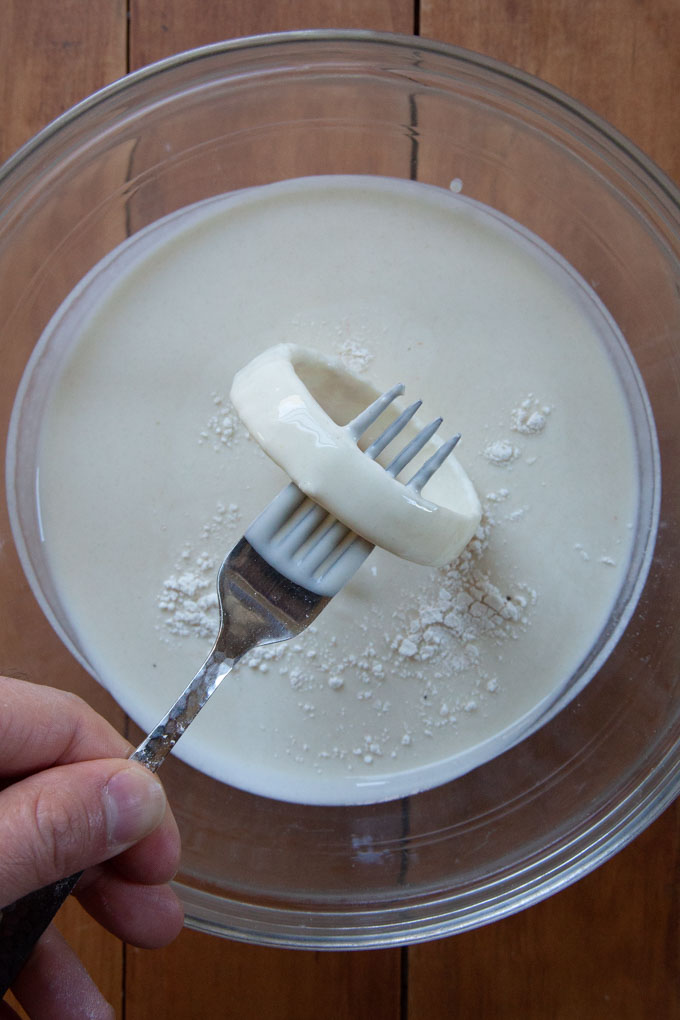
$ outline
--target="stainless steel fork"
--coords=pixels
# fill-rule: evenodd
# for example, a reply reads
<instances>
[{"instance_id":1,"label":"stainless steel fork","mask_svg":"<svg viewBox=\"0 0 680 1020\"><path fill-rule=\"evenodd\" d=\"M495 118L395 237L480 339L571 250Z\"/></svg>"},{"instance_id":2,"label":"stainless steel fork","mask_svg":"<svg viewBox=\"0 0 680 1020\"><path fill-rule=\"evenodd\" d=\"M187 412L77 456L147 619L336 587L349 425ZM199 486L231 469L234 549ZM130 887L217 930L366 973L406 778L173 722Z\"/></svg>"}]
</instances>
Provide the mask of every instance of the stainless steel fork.
<instances>
[{"instance_id":1,"label":"stainless steel fork","mask_svg":"<svg viewBox=\"0 0 680 1020\"><path fill-rule=\"evenodd\" d=\"M375 546L354 533L292 483L282 490L257 518L221 564L217 582L221 621L216 641L204 664L166 715L130 756L155 773L183 733L239 659L255 646L288 640L303 631L356 572ZM24 897L0 911L0 998L7 990L22 968L37 941L80 878L80 872ZM404 389L401 383L382 395L344 428L357 443ZM430 439L443 420L438 418L422 429L384 468L395 479ZM376 459L400 433L419 408L420 400L407 407L365 450L365 455ZM461 438L457 434L440 446L405 485L419 493Z\"/></svg>"}]
</instances>

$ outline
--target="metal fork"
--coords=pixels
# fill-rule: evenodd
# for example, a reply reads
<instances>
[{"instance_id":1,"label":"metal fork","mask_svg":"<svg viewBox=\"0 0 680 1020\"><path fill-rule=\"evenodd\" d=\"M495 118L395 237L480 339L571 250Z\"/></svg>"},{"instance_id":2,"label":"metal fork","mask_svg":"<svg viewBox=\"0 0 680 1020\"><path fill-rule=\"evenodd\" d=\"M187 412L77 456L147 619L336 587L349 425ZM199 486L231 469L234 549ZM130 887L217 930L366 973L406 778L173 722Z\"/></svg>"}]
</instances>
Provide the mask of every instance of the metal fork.
<instances>
[{"instance_id":1,"label":"metal fork","mask_svg":"<svg viewBox=\"0 0 680 1020\"><path fill-rule=\"evenodd\" d=\"M154 773L198 712L241 657L256 646L292 639L308 626L354 574L375 547L340 522L292 483L277 495L251 525L220 566L217 583L220 618L219 634L207 660L172 708L131 755ZM402 383L387 391L344 428L357 442L404 389ZM384 469L395 478L419 452L442 423L440 417L425 427ZM374 460L397 437L421 405L421 400L412 404L374 440L364 453ZM406 484L419 493L460 440L459 433L444 443Z\"/></svg>"},{"instance_id":2,"label":"metal fork","mask_svg":"<svg viewBox=\"0 0 680 1020\"><path fill-rule=\"evenodd\" d=\"M220 617L218 637L202 667L166 715L130 756L155 773L196 715L243 655L258 645L289 640L306 628L350 579L375 546L354 533L292 483L282 490L257 518L221 564L217 581ZM6 992L22 968L37 941L80 878L80 872L24 897L0 911L0 997ZM344 428L357 443L394 400L405 391L401 383L382 395ZM443 419L438 418L422 429L384 468L395 479L437 431ZM418 400L402 412L364 451L367 456L376 459L401 432L422 404ZM418 494L460 440L457 434L439 447L406 484Z\"/></svg>"}]
</instances>

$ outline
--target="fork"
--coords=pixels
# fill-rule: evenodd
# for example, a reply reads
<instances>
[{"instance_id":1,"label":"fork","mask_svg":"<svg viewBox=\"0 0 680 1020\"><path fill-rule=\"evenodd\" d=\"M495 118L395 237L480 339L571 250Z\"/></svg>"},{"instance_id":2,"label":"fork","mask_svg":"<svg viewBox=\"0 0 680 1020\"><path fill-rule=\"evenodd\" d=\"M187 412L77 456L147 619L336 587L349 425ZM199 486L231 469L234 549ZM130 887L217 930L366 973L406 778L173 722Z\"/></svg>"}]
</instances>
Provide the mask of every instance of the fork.
<instances>
[{"instance_id":1,"label":"fork","mask_svg":"<svg viewBox=\"0 0 680 1020\"><path fill-rule=\"evenodd\" d=\"M356 572L375 546L341 523L295 485L291 483L271 501L224 560L218 572L217 585L220 614L219 634L204 664L162 720L130 756L155 773L194 718L242 656L256 646L289 640L306 628ZM0 998L8 990L26 962L34 946L80 878L81 872L31 893L0 911ZM356 443L405 389L400 383L382 395L344 427ZM435 433L443 420L439 417L421 430L386 466L386 472L396 479ZM417 401L405 409L365 450L365 455L375 460L402 431L423 402ZM459 433L441 445L405 485L418 494L460 440Z\"/></svg>"}]
</instances>

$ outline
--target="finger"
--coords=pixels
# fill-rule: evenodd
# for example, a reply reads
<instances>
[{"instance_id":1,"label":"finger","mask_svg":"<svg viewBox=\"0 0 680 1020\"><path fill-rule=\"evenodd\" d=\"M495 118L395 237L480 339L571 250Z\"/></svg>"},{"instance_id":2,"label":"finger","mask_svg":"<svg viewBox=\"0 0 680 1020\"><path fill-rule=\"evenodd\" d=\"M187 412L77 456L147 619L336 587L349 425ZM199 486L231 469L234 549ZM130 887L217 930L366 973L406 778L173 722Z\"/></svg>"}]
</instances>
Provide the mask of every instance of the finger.
<instances>
[{"instance_id":1,"label":"finger","mask_svg":"<svg viewBox=\"0 0 680 1020\"><path fill-rule=\"evenodd\" d=\"M0 774L4 776L21 776L55 765L96 758L128 757L132 749L130 744L107 722L76 695L5 677L0 677L0 747L2 751Z\"/></svg>"},{"instance_id":2,"label":"finger","mask_svg":"<svg viewBox=\"0 0 680 1020\"><path fill-rule=\"evenodd\" d=\"M27 963L14 984L13 993L32 1020L100 1020L115 1020L115 1010L104 998L73 951L54 927L50 927L40 939Z\"/></svg>"},{"instance_id":3,"label":"finger","mask_svg":"<svg viewBox=\"0 0 680 1020\"><path fill-rule=\"evenodd\" d=\"M138 763L119 759L79 762L46 770L12 785L0 793L0 908L29 892L121 853L155 829L166 817L167 803L163 789L154 775Z\"/></svg>"},{"instance_id":4,"label":"finger","mask_svg":"<svg viewBox=\"0 0 680 1020\"><path fill-rule=\"evenodd\" d=\"M76 891L77 899L92 917L116 936L124 941L143 948L157 948L168 944L181 932L184 922L184 912L178 897L168 884L148 885L131 882L105 866L95 869L95 874L84 876L83 888L79 885Z\"/></svg>"},{"instance_id":5,"label":"finger","mask_svg":"<svg viewBox=\"0 0 680 1020\"><path fill-rule=\"evenodd\" d=\"M106 862L105 866L123 878L134 883L160 885L171 881L179 869L181 848L179 831L172 813L168 807L162 823L151 833L129 849ZM100 872L101 868L96 867L88 869L79 882L78 891L87 887Z\"/></svg>"},{"instance_id":6,"label":"finger","mask_svg":"<svg viewBox=\"0 0 680 1020\"><path fill-rule=\"evenodd\" d=\"M154 831L130 848L109 861L109 866L124 878L134 882L153 885L166 883L172 880L177 872L180 862L181 843L178 827L169 807L162 823Z\"/></svg>"}]
</instances>

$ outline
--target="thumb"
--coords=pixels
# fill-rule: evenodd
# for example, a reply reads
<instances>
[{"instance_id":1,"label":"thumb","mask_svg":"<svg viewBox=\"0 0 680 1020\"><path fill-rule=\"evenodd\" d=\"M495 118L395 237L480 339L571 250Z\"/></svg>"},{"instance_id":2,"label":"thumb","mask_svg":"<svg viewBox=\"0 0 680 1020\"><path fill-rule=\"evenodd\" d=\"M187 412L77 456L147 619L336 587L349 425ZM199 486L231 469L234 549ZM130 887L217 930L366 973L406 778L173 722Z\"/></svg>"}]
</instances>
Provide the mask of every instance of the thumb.
<instances>
[{"instance_id":1,"label":"thumb","mask_svg":"<svg viewBox=\"0 0 680 1020\"><path fill-rule=\"evenodd\" d=\"M49 769L13 784L0 792L0 908L29 892L115 856L153 831L163 819L167 806L165 794L157 778L140 764L122 759L107 759L74 763Z\"/></svg>"}]
</instances>

